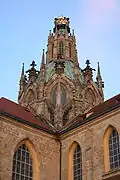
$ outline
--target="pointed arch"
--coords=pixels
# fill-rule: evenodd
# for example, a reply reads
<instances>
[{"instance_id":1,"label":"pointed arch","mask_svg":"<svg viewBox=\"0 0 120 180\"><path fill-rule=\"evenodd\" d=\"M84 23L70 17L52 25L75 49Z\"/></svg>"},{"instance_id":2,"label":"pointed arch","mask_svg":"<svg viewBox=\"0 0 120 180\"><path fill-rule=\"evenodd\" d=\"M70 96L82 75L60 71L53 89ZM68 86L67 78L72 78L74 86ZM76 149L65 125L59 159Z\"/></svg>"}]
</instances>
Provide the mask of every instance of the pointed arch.
<instances>
[{"instance_id":1,"label":"pointed arch","mask_svg":"<svg viewBox=\"0 0 120 180\"><path fill-rule=\"evenodd\" d=\"M95 101L95 95L92 89L90 88L88 88L85 93L85 97L90 104L94 103Z\"/></svg>"},{"instance_id":2,"label":"pointed arch","mask_svg":"<svg viewBox=\"0 0 120 180\"><path fill-rule=\"evenodd\" d=\"M27 180L37 180L39 179L40 167L40 163L38 155L34 146L30 140L28 139L24 139L18 144L15 150L13 158L12 175L12 180L14 180L21 179L25 177L29 179Z\"/></svg>"},{"instance_id":3,"label":"pointed arch","mask_svg":"<svg viewBox=\"0 0 120 180\"><path fill-rule=\"evenodd\" d=\"M68 179L71 180L75 180L76 178L76 177L80 180L82 180L82 150L79 144L78 144L75 140L70 147L69 150L69 166Z\"/></svg>"},{"instance_id":4,"label":"pointed arch","mask_svg":"<svg viewBox=\"0 0 120 180\"><path fill-rule=\"evenodd\" d=\"M117 130L114 126L109 125L104 134L103 141L104 157L104 166L105 172L107 172L112 169L115 169L116 167L120 167L120 141L119 134Z\"/></svg>"},{"instance_id":5,"label":"pointed arch","mask_svg":"<svg viewBox=\"0 0 120 180\"><path fill-rule=\"evenodd\" d=\"M59 54L62 55L64 54L64 45L62 41L60 41L59 48Z\"/></svg>"},{"instance_id":6,"label":"pointed arch","mask_svg":"<svg viewBox=\"0 0 120 180\"><path fill-rule=\"evenodd\" d=\"M35 94L33 90L32 89L28 89L30 90L27 92L26 98L26 102L31 103L35 98Z\"/></svg>"}]
</instances>

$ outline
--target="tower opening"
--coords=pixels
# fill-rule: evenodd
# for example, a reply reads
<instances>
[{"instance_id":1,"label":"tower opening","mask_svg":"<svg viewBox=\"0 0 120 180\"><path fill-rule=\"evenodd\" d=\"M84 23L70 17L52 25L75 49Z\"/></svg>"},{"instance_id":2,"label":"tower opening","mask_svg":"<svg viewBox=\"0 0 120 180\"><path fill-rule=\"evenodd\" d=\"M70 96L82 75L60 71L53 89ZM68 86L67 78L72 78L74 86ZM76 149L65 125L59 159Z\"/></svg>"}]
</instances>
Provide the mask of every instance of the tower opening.
<instances>
[{"instance_id":1,"label":"tower opening","mask_svg":"<svg viewBox=\"0 0 120 180\"><path fill-rule=\"evenodd\" d=\"M64 54L64 45L62 41L61 41L59 45L59 54L62 55Z\"/></svg>"}]
</instances>

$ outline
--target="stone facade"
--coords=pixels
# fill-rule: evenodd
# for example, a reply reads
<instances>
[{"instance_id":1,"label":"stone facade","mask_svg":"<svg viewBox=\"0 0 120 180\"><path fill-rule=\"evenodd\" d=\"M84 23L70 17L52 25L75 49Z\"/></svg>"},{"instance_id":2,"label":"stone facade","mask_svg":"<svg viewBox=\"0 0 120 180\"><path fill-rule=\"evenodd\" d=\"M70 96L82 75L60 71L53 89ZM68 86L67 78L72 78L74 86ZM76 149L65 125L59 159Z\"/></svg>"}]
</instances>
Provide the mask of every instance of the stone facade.
<instances>
[{"instance_id":1,"label":"stone facade","mask_svg":"<svg viewBox=\"0 0 120 180\"><path fill-rule=\"evenodd\" d=\"M35 149L35 153L37 154L37 157L39 173L38 177L34 180L42 179L40 180L60 180L60 141L62 145L61 161L61 172L62 180L72 180L72 178L69 179L69 172L70 174L69 164L71 163L69 159L70 148L73 143L76 142L79 144L82 150L82 168L83 180L102 180L105 173L104 162L105 164L103 141L105 132L110 125L116 128L120 135L120 108L113 111L94 120L65 133L58 137L44 132L20 123L14 121L13 119L4 117L0 117L0 150L0 180L8 180L12 179L12 168L13 158L16 148L19 143L25 139L28 139L33 145ZM120 178L116 179L117 180Z\"/></svg>"},{"instance_id":2,"label":"stone facade","mask_svg":"<svg viewBox=\"0 0 120 180\"><path fill-rule=\"evenodd\" d=\"M120 134L120 120L119 122L120 116L120 109L113 112L95 120L73 130L72 131L62 135L61 137L62 145L62 180L67 180L69 176L69 152L71 145L75 142L76 142L81 146L82 152L82 160L83 158L82 164L83 176L83 180L101 180L104 178L102 177L105 172L104 165L104 152L103 141L105 132L110 125L114 127L118 130L119 136Z\"/></svg>"},{"instance_id":3,"label":"stone facade","mask_svg":"<svg viewBox=\"0 0 120 180\"><path fill-rule=\"evenodd\" d=\"M36 180L42 179L43 180L50 180L48 179L55 180L59 180L59 150L60 146L58 141L54 136L46 134L35 129L15 122L14 123L12 119L9 119L4 117L0 117L0 180L8 180L12 179L12 168L13 158L16 148L19 143L25 139L27 139L32 143L35 148L37 156L37 160L39 165L39 168L38 166L40 172Z\"/></svg>"}]
</instances>

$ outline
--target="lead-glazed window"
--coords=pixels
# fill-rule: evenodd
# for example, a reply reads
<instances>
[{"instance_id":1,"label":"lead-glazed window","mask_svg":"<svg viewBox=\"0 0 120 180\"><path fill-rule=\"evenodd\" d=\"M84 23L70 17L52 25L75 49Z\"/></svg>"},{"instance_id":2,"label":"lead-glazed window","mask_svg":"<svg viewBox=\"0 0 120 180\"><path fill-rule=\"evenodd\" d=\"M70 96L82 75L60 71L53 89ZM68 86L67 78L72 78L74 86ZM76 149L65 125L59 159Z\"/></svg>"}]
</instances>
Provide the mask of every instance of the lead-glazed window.
<instances>
[{"instance_id":1,"label":"lead-glazed window","mask_svg":"<svg viewBox=\"0 0 120 180\"><path fill-rule=\"evenodd\" d=\"M109 150L110 164L110 169L112 169L119 168L120 166L120 141L118 133L116 130L113 130L110 135L109 142Z\"/></svg>"},{"instance_id":2,"label":"lead-glazed window","mask_svg":"<svg viewBox=\"0 0 120 180\"><path fill-rule=\"evenodd\" d=\"M12 180L32 180L33 178L33 164L31 156L29 150L25 144L22 144L16 151L13 158L13 162L12 175Z\"/></svg>"},{"instance_id":3,"label":"lead-glazed window","mask_svg":"<svg viewBox=\"0 0 120 180\"><path fill-rule=\"evenodd\" d=\"M73 162L73 174L74 180L82 180L82 154L81 149L79 145L78 144L74 151Z\"/></svg>"}]
</instances>

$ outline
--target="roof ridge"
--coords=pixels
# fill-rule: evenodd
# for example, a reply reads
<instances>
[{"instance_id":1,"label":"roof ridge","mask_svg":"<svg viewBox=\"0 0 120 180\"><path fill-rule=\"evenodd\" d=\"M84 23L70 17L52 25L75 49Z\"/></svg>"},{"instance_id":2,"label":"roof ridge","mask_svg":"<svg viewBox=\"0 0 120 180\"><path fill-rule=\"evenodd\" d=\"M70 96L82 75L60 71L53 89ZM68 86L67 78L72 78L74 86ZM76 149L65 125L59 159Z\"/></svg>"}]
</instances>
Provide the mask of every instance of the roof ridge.
<instances>
[{"instance_id":1,"label":"roof ridge","mask_svg":"<svg viewBox=\"0 0 120 180\"><path fill-rule=\"evenodd\" d=\"M18 105L20 105L18 103L14 102L14 101L4 97L2 97L1 96L0 101L2 100L6 100L12 103L14 103Z\"/></svg>"}]
</instances>

